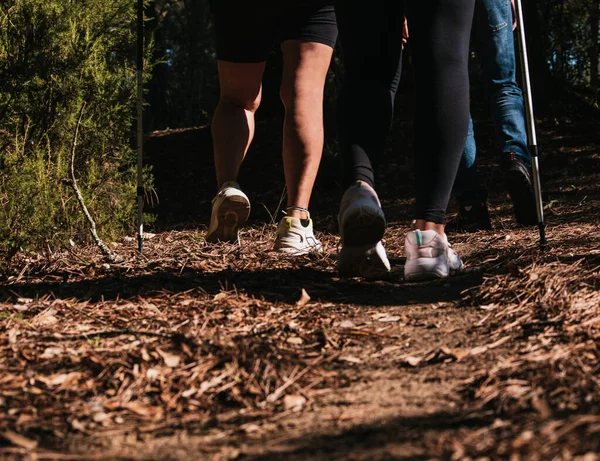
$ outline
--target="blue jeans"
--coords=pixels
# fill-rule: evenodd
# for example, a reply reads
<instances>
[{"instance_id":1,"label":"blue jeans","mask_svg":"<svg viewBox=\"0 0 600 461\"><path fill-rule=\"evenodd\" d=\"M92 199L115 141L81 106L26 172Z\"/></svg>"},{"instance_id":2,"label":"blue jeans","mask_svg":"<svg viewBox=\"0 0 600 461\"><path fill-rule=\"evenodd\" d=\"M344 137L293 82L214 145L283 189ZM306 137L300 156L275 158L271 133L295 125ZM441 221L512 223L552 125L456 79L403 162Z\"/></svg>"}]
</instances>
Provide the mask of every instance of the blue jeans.
<instances>
[{"instance_id":1,"label":"blue jeans","mask_svg":"<svg viewBox=\"0 0 600 461\"><path fill-rule=\"evenodd\" d=\"M508 157L508 153L514 153L529 169L531 161L527 146L528 142L524 109L523 94L516 81L516 63L514 37L512 29L512 11L510 0L482 0L477 3L473 26L475 48L481 62L489 93L492 114L497 138L502 148L503 157ZM471 119L469 126L468 136L455 183L454 190L461 202L461 196L468 200L470 193L481 189L477 175L476 166L477 151L474 136L473 124Z\"/></svg>"}]
</instances>

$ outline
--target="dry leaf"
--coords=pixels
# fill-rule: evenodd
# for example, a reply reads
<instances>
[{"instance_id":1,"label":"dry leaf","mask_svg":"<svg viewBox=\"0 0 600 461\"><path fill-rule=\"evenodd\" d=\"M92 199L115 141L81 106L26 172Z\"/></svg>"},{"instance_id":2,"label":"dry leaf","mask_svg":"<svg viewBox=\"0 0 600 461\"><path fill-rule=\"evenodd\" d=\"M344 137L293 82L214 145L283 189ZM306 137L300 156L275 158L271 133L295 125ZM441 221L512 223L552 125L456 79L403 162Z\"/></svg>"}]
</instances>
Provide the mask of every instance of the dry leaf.
<instances>
[{"instance_id":1,"label":"dry leaf","mask_svg":"<svg viewBox=\"0 0 600 461\"><path fill-rule=\"evenodd\" d=\"M445 354L446 354L448 358L455 358L456 360L460 360L470 355L471 351L465 350L461 348L441 348L441 351Z\"/></svg>"},{"instance_id":2,"label":"dry leaf","mask_svg":"<svg viewBox=\"0 0 600 461\"><path fill-rule=\"evenodd\" d=\"M416 367L417 366L421 363L423 359L411 356L407 357L405 357L402 361L403 364L408 365L412 367Z\"/></svg>"},{"instance_id":3,"label":"dry leaf","mask_svg":"<svg viewBox=\"0 0 600 461\"><path fill-rule=\"evenodd\" d=\"M56 324L59 320L54 316L58 312L54 309L49 309L34 318L32 323L37 326L50 326Z\"/></svg>"},{"instance_id":4,"label":"dry leaf","mask_svg":"<svg viewBox=\"0 0 600 461\"><path fill-rule=\"evenodd\" d=\"M247 424L243 426L242 427L245 433L250 434L254 433L258 433L260 430L260 426L250 423L252 424Z\"/></svg>"},{"instance_id":5,"label":"dry leaf","mask_svg":"<svg viewBox=\"0 0 600 461\"><path fill-rule=\"evenodd\" d=\"M480 355L481 354L500 346L511 339L511 336L506 336L498 340L493 343L483 346L478 346L470 350L468 354L472 356Z\"/></svg>"},{"instance_id":6,"label":"dry leaf","mask_svg":"<svg viewBox=\"0 0 600 461\"><path fill-rule=\"evenodd\" d=\"M50 359L61 356L63 352L63 349L58 347L49 347L44 350L44 352L38 357L41 359Z\"/></svg>"},{"instance_id":7,"label":"dry leaf","mask_svg":"<svg viewBox=\"0 0 600 461\"><path fill-rule=\"evenodd\" d=\"M67 374L67 373L52 375L48 377L39 377L37 381L43 382L46 386L51 387L55 387L60 386L66 388L73 384L78 382L81 378L85 376L84 373L78 372L73 372Z\"/></svg>"},{"instance_id":8,"label":"dry leaf","mask_svg":"<svg viewBox=\"0 0 600 461\"><path fill-rule=\"evenodd\" d=\"M161 416L163 412L162 408L154 406L150 406L144 405L138 402L131 402L121 405L121 408L128 410L140 416L147 417L156 417Z\"/></svg>"},{"instance_id":9,"label":"dry leaf","mask_svg":"<svg viewBox=\"0 0 600 461\"><path fill-rule=\"evenodd\" d=\"M532 406L539 414L543 419L548 419L552 416L552 412L551 408L546 399L541 392L538 394L533 396L532 401Z\"/></svg>"},{"instance_id":10,"label":"dry leaf","mask_svg":"<svg viewBox=\"0 0 600 461\"><path fill-rule=\"evenodd\" d=\"M380 352L372 354L372 356L370 357L377 358L383 356L401 349L403 348L400 346L387 346L389 347L384 347Z\"/></svg>"},{"instance_id":11,"label":"dry leaf","mask_svg":"<svg viewBox=\"0 0 600 461\"><path fill-rule=\"evenodd\" d=\"M12 444L18 446L27 450L32 450L38 447L38 442L16 433L11 431L3 431L5 432L0 432L0 436Z\"/></svg>"},{"instance_id":12,"label":"dry leaf","mask_svg":"<svg viewBox=\"0 0 600 461\"><path fill-rule=\"evenodd\" d=\"M71 421L71 425L74 430L85 433L87 430L86 426L82 422L77 419L74 419Z\"/></svg>"},{"instance_id":13,"label":"dry leaf","mask_svg":"<svg viewBox=\"0 0 600 461\"><path fill-rule=\"evenodd\" d=\"M148 352L146 348L142 348L140 352L141 356L144 361L149 362L151 361L151 357Z\"/></svg>"},{"instance_id":14,"label":"dry leaf","mask_svg":"<svg viewBox=\"0 0 600 461\"><path fill-rule=\"evenodd\" d=\"M399 316L387 316L376 319L380 322L384 322L388 323L397 322L401 320L401 317Z\"/></svg>"},{"instance_id":15,"label":"dry leaf","mask_svg":"<svg viewBox=\"0 0 600 461\"><path fill-rule=\"evenodd\" d=\"M223 292L220 292L214 296L213 301L220 301L226 298L227 297L227 293Z\"/></svg>"},{"instance_id":16,"label":"dry leaf","mask_svg":"<svg viewBox=\"0 0 600 461\"><path fill-rule=\"evenodd\" d=\"M20 427L35 421L36 418L33 415L29 414L20 414L16 422L16 427Z\"/></svg>"},{"instance_id":17,"label":"dry leaf","mask_svg":"<svg viewBox=\"0 0 600 461\"><path fill-rule=\"evenodd\" d=\"M175 368L179 366L181 359L182 358L178 355L174 354L164 351L157 347L156 351L161 357L164 361L165 365L170 368Z\"/></svg>"},{"instance_id":18,"label":"dry leaf","mask_svg":"<svg viewBox=\"0 0 600 461\"><path fill-rule=\"evenodd\" d=\"M198 389L196 388L190 388L182 393L182 397L184 398L188 398L198 392Z\"/></svg>"},{"instance_id":19,"label":"dry leaf","mask_svg":"<svg viewBox=\"0 0 600 461\"><path fill-rule=\"evenodd\" d=\"M349 362L350 363L361 364L362 362L362 360L356 357L352 356L340 356L338 360L341 361Z\"/></svg>"},{"instance_id":20,"label":"dry leaf","mask_svg":"<svg viewBox=\"0 0 600 461\"><path fill-rule=\"evenodd\" d=\"M286 395L283 400L285 410L299 411L306 403L306 398L301 395Z\"/></svg>"},{"instance_id":21,"label":"dry leaf","mask_svg":"<svg viewBox=\"0 0 600 461\"><path fill-rule=\"evenodd\" d=\"M305 306L309 301L310 303L311 298L307 292L303 287L302 289L300 299L296 302L296 306L300 307Z\"/></svg>"},{"instance_id":22,"label":"dry leaf","mask_svg":"<svg viewBox=\"0 0 600 461\"><path fill-rule=\"evenodd\" d=\"M27 312L30 308L32 306L21 304L15 304L14 306L13 304L13 309L20 313L22 313Z\"/></svg>"},{"instance_id":23,"label":"dry leaf","mask_svg":"<svg viewBox=\"0 0 600 461\"><path fill-rule=\"evenodd\" d=\"M352 321L348 320L343 320L339 325L340 328L344 328L349 329L355 328L356 326Z\"/></svg>"},{"instance_id":24,"label":"dry leaf","mask_svg":"<svg viewBox=\"0 0 600 461\"><path fill-rule=\"evenodd\" d=\"M101 412L97 413L95 413L92 417L93 421L102 424L110 421L110 417L107 413Z\"/></svg>"}]
</instances>

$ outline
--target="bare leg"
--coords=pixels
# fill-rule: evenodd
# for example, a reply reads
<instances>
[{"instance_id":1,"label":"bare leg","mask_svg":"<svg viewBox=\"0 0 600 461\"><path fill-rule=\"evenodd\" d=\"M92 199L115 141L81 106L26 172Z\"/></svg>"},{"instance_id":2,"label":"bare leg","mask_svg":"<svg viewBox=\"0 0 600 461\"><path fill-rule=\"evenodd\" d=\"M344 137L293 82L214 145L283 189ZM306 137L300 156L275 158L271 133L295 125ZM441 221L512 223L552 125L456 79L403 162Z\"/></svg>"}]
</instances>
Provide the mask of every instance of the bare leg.
<instances>
[{"instance_id":1,"label":"bare leg","mask_svg":"<svg viewBox=\"0 0 600 461\"><path fill-rule=\"evenodd\" d=\"M262 78L266 63L235 63L219 60L218 64L220 88L220 99L215 111L211 127L214 147L214 157L217 179L219 187L229 181L236 181L240 166L253 139L255 126L254 115L260 104L262 92Z\"/></svg>"},{"instance_id":2,"label":"bare leg","mask_svg":"<svg viewBox=\"0 0 600 461\"><path fill-rule=\"evenodd\" d=\"M324 140L323 117L323 96L325 80L333 52L332 48L324 44L294 40L288 40L281 44L284 61L283 76L281 90L281 98L285 108L285 117L283 133L283 161L288 194L287 205L308 208L312 191L321 159ZM306 218L306 213L296 210L290 210L290 215L299 218Z\"/></svg>"}]
</instances>

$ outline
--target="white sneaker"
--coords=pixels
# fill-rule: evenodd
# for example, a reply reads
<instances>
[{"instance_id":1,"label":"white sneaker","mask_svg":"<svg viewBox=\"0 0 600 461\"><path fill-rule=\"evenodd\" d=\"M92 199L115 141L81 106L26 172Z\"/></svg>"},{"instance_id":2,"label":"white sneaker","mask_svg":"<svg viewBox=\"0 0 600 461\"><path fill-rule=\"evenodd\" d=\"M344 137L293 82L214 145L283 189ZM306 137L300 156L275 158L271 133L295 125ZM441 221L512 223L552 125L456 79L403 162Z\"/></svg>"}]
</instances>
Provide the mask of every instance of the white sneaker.
<instances>
[{"instance_id":1,"label":"white sneaker","mask_svg":"<svg viewBox=\"0 0 600 461\"><path fill-rule=\"evenodd\" d=\"M446 277L452 273L463 269L463 263L457 253L453 250L448 242L446 235L441 235L433 230L423 231L415 230L408 233L405 240L406 262L404 270L406 280L425 280Z\"/></svg>"},{"instance_id":2,"label":"white sneaker","mask_svg":"<svg viewBox=\"0 0 600 461\"><path fill-rule=\"evenodd\" d=\"M313 252L321 252L322 248L321 244L314 234L313 229L313 223L312 219L302 220L298 218L286 216L280 222L277 228L277 235L274 248L277 251L290 255L298 256ZM307 221L306 227L302 221Z\"/></svg>"},{"instance_id":3,"label":"white sneaker","mask_svg":"<svg viewBox=\"0 0 600 461\"><path fill-rule=\"evenodd\" d=\"M377 194L373 188L365 184L357 183L347 189L342 198L338 215L338 221L341 241L344 246L348 245L353 246L376 245L383 237L386 227L386 221Z\"/></svg>"},{"instance_id":4,"label":"white sneaker","mask_svg":"<svg viewBox=\"0 0 600 461\"><path fill-rule=\"evenodd\" d=\"M250 203L248 198L241 190L239 186L236 182L229 182L222 186L212 202L212 207L211 220L207 234L206 241L214 243L219 242L239 243L239 237L238 233L239 229L247 220L250 212Z\"/></svg>"},{"instance_id":5,"label":"white sneaker","mask_svg":"<svg viewBox=\"0 0 600 461\"><path fill-rule=\"evenodd\" d=\"M339 255L338 266L339 275L343 277L352 277L381 278L388 274L390 270L390 264L383 246L380 241L374 245L372 244L360 246L352 246L344 245Z\"/></svg>"}]
</instances>

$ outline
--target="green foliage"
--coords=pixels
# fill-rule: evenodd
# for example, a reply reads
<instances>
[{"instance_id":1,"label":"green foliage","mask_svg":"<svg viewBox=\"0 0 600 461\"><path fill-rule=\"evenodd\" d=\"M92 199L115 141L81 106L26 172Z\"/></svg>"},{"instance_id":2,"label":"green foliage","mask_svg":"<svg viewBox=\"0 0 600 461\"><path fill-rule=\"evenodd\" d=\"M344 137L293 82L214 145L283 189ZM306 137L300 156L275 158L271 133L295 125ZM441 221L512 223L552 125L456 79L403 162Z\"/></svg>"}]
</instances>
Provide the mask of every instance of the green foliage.
<instances>
[{"instance_id":1,"label":"green foliage","mask_svg":"<svg viewBox=\"0 0 600 461\"><path fill-rule=\"evenodd\" d=\"M592 29L592 14L596 0L551 0L539 3L540 16L547 55L548 63L552 74L561 80L571 84L586 86L590 84L591 74L591 66L598 63L590 62L590 50L598 44L594 42L594 35Z\"/></svg>"},{"instance_id":2,"label":"green foliage","mask_svg":"<svg viewBox=\"0 0 600 461\"><path fill-rule=\"evenodd\" d=\"M135 102L135 2L128 0L0 0L0 249L5 252L32 245L61 245L69 239L79 240L87 238L86 226L68 181L71 150L78 112L85 102L86 108L81 125L75 169L79 186L103 236L110 239L131 228L135 217L135 176L133 171L135 155L130 146Z\"/></svg>"},{"instance_id":3,"label":"green foliage","mask_svg":"<svg viewBox=\"0 0 600 461\"><path fill-rule=\"evenodd\" d=\"M153 78L150 84L149 100L150 108L148 122L152 129L158 129L197 126L207 123L217 102L218 94L218 83L213 22L208 0L155 0L148 10L149 21L148 26L153 29L154 46L154 59L157 63L153 70Z\"/></svg>"}]
</instances>

